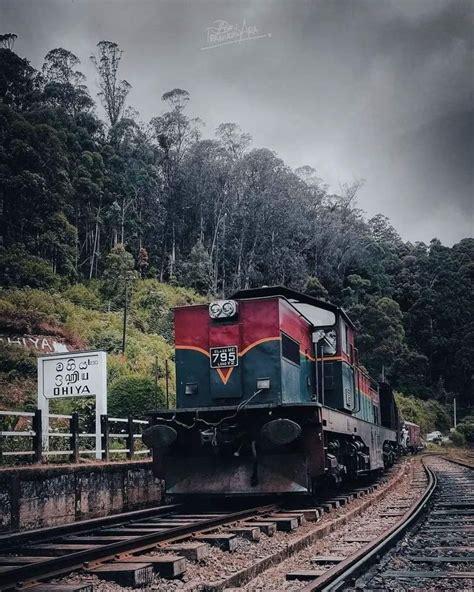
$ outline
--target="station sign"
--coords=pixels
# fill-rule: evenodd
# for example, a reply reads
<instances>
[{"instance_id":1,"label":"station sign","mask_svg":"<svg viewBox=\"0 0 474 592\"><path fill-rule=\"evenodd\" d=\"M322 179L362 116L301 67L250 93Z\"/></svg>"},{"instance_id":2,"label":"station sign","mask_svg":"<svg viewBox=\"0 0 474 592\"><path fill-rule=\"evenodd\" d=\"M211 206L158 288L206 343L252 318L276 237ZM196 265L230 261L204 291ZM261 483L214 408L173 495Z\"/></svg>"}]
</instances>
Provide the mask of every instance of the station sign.
<instances>
[{"instance_id":1,"label":"station sign","mask_svg":"<svg viewBox=\"0 0 474 592\"><path fill-rule=\"evenodd\" d=\"M106 376L106 361L104 352L82 352L38 357L39 370L38 374L39 382L39 394L48 399L91 396L95 397L99 396L104 387Z\"/></svg>"},{"instance_id":2,"label":"station sign","mask_svg":"<svg viewBox=\"0 0 474 592\"><path fill-rule=\"evenodd\" d=\"M38 409L42 410L43 420L42 424L43 440L43 449L49 451L49 404L50 400L80 397L93 397L95 401L95 429L96 449L95 454L97 459L101 459L101 415L107 415L107 354L103 351L84 351L78 352L57 353L38 356Z\"/></svg>"}]
</instances>

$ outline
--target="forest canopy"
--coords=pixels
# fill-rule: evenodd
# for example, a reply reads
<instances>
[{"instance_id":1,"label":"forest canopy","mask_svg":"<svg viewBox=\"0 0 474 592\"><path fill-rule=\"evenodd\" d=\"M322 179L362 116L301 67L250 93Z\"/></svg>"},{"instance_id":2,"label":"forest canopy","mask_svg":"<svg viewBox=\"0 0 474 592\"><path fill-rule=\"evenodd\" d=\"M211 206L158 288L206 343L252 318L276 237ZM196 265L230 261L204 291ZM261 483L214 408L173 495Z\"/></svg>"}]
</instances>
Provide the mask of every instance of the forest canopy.
<instances>
[{"instance_id":1,"label":"forest canopy","mask_svg":"<svg viewBox=\"0 0 474 592\"><path fill-rule=\"evenodd\" d=\"M271 149L252 147L252 137L232 121L220 124L212 137L203 138L203 122L189 115L190 94L181 87L169 90L156 100L156 116L146 123L128 103L130 85L120 74L122 51L113 41L99 41L92 56L100 86L96 98L88 90L79 59L69 49L55 48L47 53L40 71L14 52L14 35L1 36L0 61L0 279L5 288L31 287L56 292L83 282L99 281L101 298L93 306L121 307L127 287L147 278L191 288L202 295L228 295L241 288L282 284L334 302L346 308L360 330L357 344L363 361L376 378L383 372L400 391L448 403L455 396L467 410L472 404L474 238L467 238L448 248L435 238L429 244L404 242L384 215L368 219L356 204L361 181L345 185L333 194L313 167L306 165L292 171Z\"/></svg>"}]
</instances>

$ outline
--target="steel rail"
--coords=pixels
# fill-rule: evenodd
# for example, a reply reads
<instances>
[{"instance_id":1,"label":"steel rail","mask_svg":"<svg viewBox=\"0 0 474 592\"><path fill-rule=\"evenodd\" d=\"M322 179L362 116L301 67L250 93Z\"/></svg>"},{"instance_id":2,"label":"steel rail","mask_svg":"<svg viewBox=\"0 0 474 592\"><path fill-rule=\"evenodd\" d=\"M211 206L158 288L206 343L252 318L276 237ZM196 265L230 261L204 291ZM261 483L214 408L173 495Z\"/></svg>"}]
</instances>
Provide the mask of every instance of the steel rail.
<instances>
[{"instance_id":1,"label":"steel rail","mask_svg":"<svg viewBox=\"0 0 474 592\"><path fill-rule=\"evenodd\" d=\"M109 526L116 526L130 522L130 521L143 519L173 511L182 507L182 504L167 505L110 515L103 517L95 518L54 526L0 535L0 552L9 552L13 546L24 544L28 544L35 541L47 542L51 539L78 533L84 534L90 531Z\"/></svg>"},{"instance_id":2,"label":"steel rail","mask_svg":"<svg viewBox=\"0 0 474 592\"><path fill-rule=\"evenodd\" d=\"M396 543L408 528L418 517L425 508L436 489L438 481L436 474L422 462L428 477L428 485L420 499L413 503L409 510L387 531L372 541L362 547L355 553L328 570L323 574L302 588L299 592L326 592L339 590L346 585L348 580L352 580L378 560L379 556Z\"/></svg>"},{"instance_id":3,"label":"steel rail","mask_svg":"<svg viewBox=\"0 0 474 592\"><path fill-rule=\"evenodd\" d=\"M448 457L444 456L440 457L445 460L469 469L474 470L474 466L473 464L469 464L466 460L462 459Z\"/></svg>"},{"instance_id":4,"label":"steel rail","mask_svg":"<svg viewBox=\"0 0 474 592\"><path fill-rule=\"evenodd\" d=\"M155 548L158 543L183 538L229 523L275 511L279 506L275 504L271 504L209 518L186 526L178 526L170 529L165 532L157 532L135 537L128 540L102 545L95 549L86 550L68 554L42 561L20 566L2 573L2 578L0 584L0 591L13 590L19 582L24 587L28 583L68 574L72 571L79 569L92 562L113 560L119 554L143 552Z\"/></svg>"}]
</instances>

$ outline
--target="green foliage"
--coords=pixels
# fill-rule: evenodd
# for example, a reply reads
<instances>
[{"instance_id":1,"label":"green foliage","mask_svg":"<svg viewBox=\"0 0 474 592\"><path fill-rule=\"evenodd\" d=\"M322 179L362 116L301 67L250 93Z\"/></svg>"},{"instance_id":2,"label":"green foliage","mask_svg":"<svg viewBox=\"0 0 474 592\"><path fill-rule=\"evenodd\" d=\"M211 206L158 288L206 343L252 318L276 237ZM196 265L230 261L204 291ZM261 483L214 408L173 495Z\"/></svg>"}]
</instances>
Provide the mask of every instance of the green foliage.
<instances>
[{"instance_id":1,"label":"green foliage","mask_svg":"<svg viewBox=\"0 0 474 592\"><path fill-rule=\"evenodd\" d=\"M123 381L131 377L141 385L147 385L150 380L162 398L166 385L166 365L168 361L169 381L169 398L171 405L175 398L175 378L172 323L172 307L205 300L192 291L184 288L177 288L151 280L137 280L130 307L127 328L127 356L122 355L122 340L123 318L122 311L104 311L98 296L102 290L99 282L69 286L62 294L53 294L41 290L25 289L0 290L0 331L17 334L50 334L66 338L71 345L83 349L100 349L108 352L108 383L111 394L116 383L123 384ZM0 345L0 391L6 394L0 402L2 406L11 408L24 407L25 403L34 405L36 393L36 360L33 354L18 347ZM69 413L71 409L64 402L64 407L58 407L58 412Z\"/></svg>"},{"instance_id":2,"label":"green foliage","mask_svg":"<svg viewBox=\"0 0 474 592\"><path fill-rule=\"evenodd\" d=\"M0 344L0 373L7 375L9 379L14 379L20 376L34 378L36 377L37 367L36 359L33 353L30 351L17 347Z\"/></svg>"},{"instance_id":3,"label":"green foliage","mask_svg":"<svg viewBox=\"0 0 474 592\"><path fill-rule=\"evenodd\" d=\"M474 416L466 416L457 426L457 431L465 437L466 441L471 443L474 442Z\"/></svg>"},{"instance_id":4,"label":"green foliage","mask_svg":"<svg viewBox=\"0 0 474 592\"><path fill-rule=\"evenodd\" d=\"M450 433L449 437L454 446L459 447L461 447L465 446L466 442L466 438L464 434L458 430L454 430Z\"/></svg>"},{"instance_id":5,"label":"green foliage","mask_svg":"<svg viewBox=\"0 0 474 592\"><path fill-rule=\"evenodd\" d=\"M80 283L71 286L63 291L63 295L71 302L79 306L90 309L99 309L101 305L100 298L96 290L95 290L90 286Z\"/></svg>"},{"instance_id":6,"label":"green foliage","mask_svg":"<svg viewBox=\"0 0 474 592\"><path fill-rule=\"evenodd\" d=\"M419 425L423 434L438 430L446 433L450 428L452 424L452 419L444 407L438 401L423 401L412 396L408 396L401 393L396 393L395 396L401 419L413 422Z\"/></svg>"},{"instance_id":7,"label":"green foliage","mask_svg":"<svg viewBox=\"0 0 474 592\"><path fill-rule=\"evenodd\" d=\"M164 406L164 397L160 387L156 388L152 379L145 377L134 375L129 375L120 378L113 383L109 389L108 404L108 413L116 417L125 417L129 415L138 416L142 416L148 411Z\"/></svg>"},{"instance_id":8,"label":"green foliage","mask_svg":"<svg viewBox=\"0 0 474 592\"><path fill-rule=\"evenodd\" d=\"M132 287L134 281L137 277L136 271L134 271L135 263L132 255L127 252L123 244L119 244L111 250L106 259L103 277L103 289L104 297L115 304L123 305L125 301L125 292Z\"/></svg>"},{"instance_id":9,"label":"green foliage","mask_svg":"<svg viewBox=\"0 0 474 592\"><path fill-rule=\"evenodd\" d=\"M66 307L59 297L44 291L24 288L20 289L0 290L0 328L9 332L24 333L61 334L60 324L66 318Z\"/></svg>"},{"instance_id":10,"label":"green foliage","mask_svg":"<svg viewBox=\"0 0 474 592\"><path fill-rule=\"evenodd\" d=\"M50 264L46 261L40 258L28 254L22 245L18 246L13 246L7 249L0 247L0 284L4 287L57 288L60 282L60 278L54 273Z\"/></svg>"},{"instance_id":11,"label":"green foliage","mask_svg":"<svg viewBox=\"0 0 474 592\"><path fill-rule=\"evenodd\" d=\"M358 336L356 342L364 359L367 359L367 366L371 372L376 377L380 375L383 367L390 369L399 355L403 352L404 340L405 335L401 310L397 302L387 296L376 300L372 298L363 308L360 304L353 308L363 329Z\"/></svg>"},{"instance_id":12,"label":"green foliage","mask_svg":"<svg viewBox=\"0 0 474 592\"><path fill-rule=\"evenodd\" d=\"M325 287L322 284L317 277L309 276L307 280L304 292L310 296L321 299L329 300L329 294Z\"/></svg>"},{"instance_id":13,"label":"green foliage","mask_svg":"<svg viewBox=\"0 0 474 592\"><path fill-rule=\"evenodd\" d=\"M206 294L210 292L213 281L213 274L212 261L204 245L199 241L192 249L189 255L189 259L181 264L179 269L177 278L180 284L192 289L201 294Z\"/></svg>"},{"instance_id":14,"label":"green foliage","mask_svg":"<svg viewBox=\"0 0 474 592\"><path fill-rule=\"evenodd\" d=\"M173 316L172 309L178 306L182 306L200 302L205 302L205 299L189 289L171 286L150 279L138 282L134 288L131 305L131 316L135 324L148 332L158 334L165 338L169 343L173 343Z\"/></svg>"}]
</instances>

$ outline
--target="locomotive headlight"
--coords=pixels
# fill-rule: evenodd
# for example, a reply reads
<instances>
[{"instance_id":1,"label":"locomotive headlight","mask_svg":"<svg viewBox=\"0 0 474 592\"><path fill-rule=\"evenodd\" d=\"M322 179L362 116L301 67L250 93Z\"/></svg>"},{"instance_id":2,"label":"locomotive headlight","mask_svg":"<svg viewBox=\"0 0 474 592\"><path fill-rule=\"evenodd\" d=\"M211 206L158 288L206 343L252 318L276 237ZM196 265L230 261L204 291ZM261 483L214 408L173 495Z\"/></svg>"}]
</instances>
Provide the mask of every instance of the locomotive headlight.
<instances>
[{"instance_id":1,"label":"locomotive headlight","mask_svg":"<svg viewBox=\"0 0 474 592\"><path fill-rule=\"evenodd\" d=\"M218 318L221 312L221 307L219 303L218 302L214 302L209 305L209 314L211 318Z\"/></svg>"},{"instance_id":2,"label":"locomotive headlight","mask_svg":"<svg viewBox=\"0 0 474 592\"><path fill-rule=\"evenodd\" d=\"M237 311L237 302L232 300L221 300L210 303L209 308L209 316L214 319L230 318L236 315Z\"/></svg>"},{"instance_id":3,"label":"locomotive headlight","mask_svg":"<svg viewBox=\"0 0 474 592\"><path fill-rule=\"evenodd\" d=\"M230 317L234 315L235 313L235 302L231 301L227 301L223 303L222 308L222 312L223 312L225 316Z\"/></svg>"}]
</instances>

